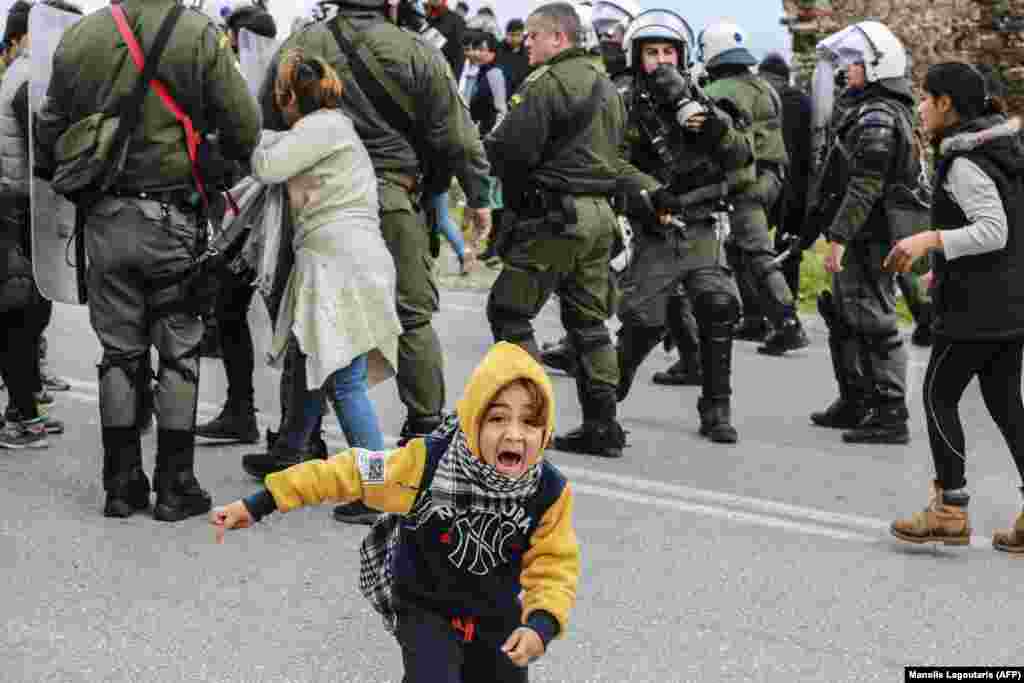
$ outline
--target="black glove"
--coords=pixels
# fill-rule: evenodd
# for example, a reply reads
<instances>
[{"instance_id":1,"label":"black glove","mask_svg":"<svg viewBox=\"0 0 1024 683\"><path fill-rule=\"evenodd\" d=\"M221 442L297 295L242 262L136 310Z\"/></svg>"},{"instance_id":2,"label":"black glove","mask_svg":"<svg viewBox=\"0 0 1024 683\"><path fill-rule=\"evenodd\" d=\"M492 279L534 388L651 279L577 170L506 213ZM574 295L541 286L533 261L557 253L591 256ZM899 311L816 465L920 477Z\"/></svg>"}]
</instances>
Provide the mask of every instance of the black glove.
<instances>
[{"instance_id":1,"label":"black glove","mask_svg":"<svg viewBox=\"0 0 1024 683\"><path fill-rule=\"evenodd\" d=\"M651 195L651 201L656 211L663 213L680 213L684 207L680 200L679 196L671 192L666 187L661 187Z\"/></svg>"},{"instance_id":2,"label":"black glove","mask_svg":"<svg viewBox=\"0 0 1024 683\"><path fill-rule=\"evenodd\" d=\"M706 117L705 121L701 128L701 141L705 147L711 147L717 145L725 136L729 128L729 125L713 108L706 111L705 115Z\"/></svg>"}]
</instances>

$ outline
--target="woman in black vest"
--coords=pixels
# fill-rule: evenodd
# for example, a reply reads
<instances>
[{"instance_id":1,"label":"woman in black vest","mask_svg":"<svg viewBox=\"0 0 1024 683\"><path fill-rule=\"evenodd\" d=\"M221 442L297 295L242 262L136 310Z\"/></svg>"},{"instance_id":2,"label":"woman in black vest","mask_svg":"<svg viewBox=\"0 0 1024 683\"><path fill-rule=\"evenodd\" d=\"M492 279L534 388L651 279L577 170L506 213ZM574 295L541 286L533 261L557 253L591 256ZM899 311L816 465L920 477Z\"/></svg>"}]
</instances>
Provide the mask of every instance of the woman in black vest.
<instances>
[{"instance_id":1,"label":"woman in black vest","mask_svg":"<svg viewBox=\"0 0 1024 683\"><path fill-rule=\"evenodd\" d=\"M932 211L932 229L899 241L885 260L886 269L906 272L916 258L932 253L933 300L935 305L934 342L923 389L927 425L936 472L930 506L910 518L893 522L891 532L899 539L915 543L938 542L953 545L968 545L971 533L965 475L966 451L958 404L969 381L977 375L985 405L1004 436L1016 464L1024 480L1024 406L1021 389L1024 342L1024 236L1018 232L1024 221L1024 154L1019 139L1019 120L1007 122L1000 99L988 96L985 79L975 67L960 63L943 63L929 69L924 85L925 95L919 109L924 130L933 140L936 164ZM1024 554L1024 516L1021 512L1011 530L995 532L992 544L1001 551Z\"/></svg>"}]
</instances>

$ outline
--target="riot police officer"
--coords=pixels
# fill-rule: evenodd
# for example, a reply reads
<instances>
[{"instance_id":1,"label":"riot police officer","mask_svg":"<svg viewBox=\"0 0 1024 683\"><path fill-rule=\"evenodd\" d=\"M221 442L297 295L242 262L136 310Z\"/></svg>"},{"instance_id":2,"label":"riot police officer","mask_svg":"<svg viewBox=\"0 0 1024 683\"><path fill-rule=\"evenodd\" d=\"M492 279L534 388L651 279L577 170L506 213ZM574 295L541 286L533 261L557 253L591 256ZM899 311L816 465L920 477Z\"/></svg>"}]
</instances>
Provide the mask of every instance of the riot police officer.
<instances>
[{"instance_id":1,"label":"riot police officer","mask_svg":"<svg viewBox=\"0 0 1024 683\"><path fill-rule=\"evenodd\" d=\"M678 204L673 220L658 220L631 209L630 214L635 228L633 261L621 281L623 296L619 312L622 321L617 347L621 376L618 397L624 400L639 365L664 335L666 326L679 325L681 312L669 302L677 299L677 286L682 285L695 309L703 369L702 394L698 402L702 435L721 443L734 443L738 437L730 416L732 333L739 311L738 292L726 269L722 244L728 220L728 172L747 167L754 161L751 138L720 107L707 98L689 78L689 58L693 35L685 21L670 10L650 10L639 15L629 26L624 41L629 69L625 90L629 116L630 160L640 169L657 177L663 184L651 201L669 206L673 197Z\"/></svg>"},{"instance_id":2,"label":"riot police officer","mask_svg":"<svg viewBox=\"0 0 1024 683\"><path fill-rule=\"evenodd\" d=\"M123 166L106 192L79 197L78 212L85 212L84 236L88 262L88 299L91 323L104 349L99 369L99 394L104 456L105 515L123 517L149 506L150 484L142 470L138 398L149 383L148 358L153 345L159 353L157 450L153 486L156 492L155 519L174 522L210 510L210 496L200 487L194 472L194 434L199 366L198 349L204 329L186 275L202 247L206 223L182 124L151 88L128 146ZM219 132L221 152L230 159L247 160L259 138L260 113L235 62L235 57L210 19L197 11L185 10L175 23L158 63L157 76L199 132ZM53 60L53 75L37 122L36 139L43 167L53 167L57 142L71 127L98 112L117 112L141 76L113 19L111 7L87 15L64 34ZM121 5L138 44L149 47L165 18L175 11L175 0L129 0Z\"/></svg>"},{"instance_id":3,"label":"riot police officer","mask_svg":"<svg viewBox=\"0 0 1024 683\"><path fill-rule=\"evenodd\" d=\"M861 22L823 40L818 51L827 53L846 70L847 88L835 104L829 128L825 161L809 208L809 221L820 226L830 245L824 268L833 275L831 292L823 292L817 303L829 330L829 344L840 395L826 410L811 414L811 421L820 426L844 429L843 441L854 443L908 443L906 395L907 352L899 335L894 275L883 271L882 263L893 242L913 232L927 216L927 209L916 205L914 195L907 190L916 186L920 163L913 153L913 97L909 80L905 75L906 51L890 30L878 22Z\"/></svg>"},{"instance_id":4,"label":"riot police officer","mask_svg":"<svg viewBox=\"0 0 1024 683\"><path fill-rule=\"evenodd\" d=\"M274 104L273 87L281 55L298 48L308 57L321 57L335 68L343 83L342 108L352 120L372 160L378 179L381 231L397 268L397 309L404 330L400 338L397 377L399 396L408 411L401 433L403 439L428 433L441 424L445 397L442 350L431 320L439 305L438 291L434 281L431 234L419 202L421 195L430 196L447 191L454 173L467 195L467 211L482 235L490 231L488 164L477 130L461 100L444 55L418 33L401 29L395 22L403 8L388 0L340 0L335 17L308 26L287 39L273 61L259 98L268 128L287 129ZM341 521L368 522L373 516L360 505L337 508L335 516ZM357 64L352 55L362 54Z\"/></svg>"},{"instance_id":5,"label":"riot police officer","mask_svg":"<svg viewBox=\"0 0 1024 683\"><path fill-rule=\"evenodd\" d=\"M756 164L736 177L736 191L730 200L736 208L732 215L731 260L741 287L762 303L762 310L776 330L757 351L769 355L778 355L807 346L809 342L797 316L795 297L777 266L773 265L774 254L767 217L780 195L788 161L782 130L782 105L780 97L771 85L752 73L750 67L758 63L746 46L745 32L732 22L720 22L707 27L699 36L701 58L710 82L705 91L715 100L726 99L733 103L751 123Z\"/></svg>"},{"instance_id":6,"label":"riot police officer","mask_svg":"<svg viewBox=\"0 0 1024 683\"><path fill-rule=\"evenodd\" d=\"M658 184L635 170L620 157L626 114L613 83L582 45L583 25L574 6L559 2L540 6L527 19L527 47L531 65L536 67L511 100L509 113L485 141L490 159L505 188L506 207L502 254L505 266L492 288L486 310L495 340L513 341L539 356L532 321L552 294L558 292L562 322L570 337L579 368L576 379L583 416L583 426L553 440L555 449L607 457L620 457L626 438L616 419L616 390L619 382L618 363L607 326L615 292L609 277L609 258L618 223L608 201L619 175L633 176L652 189Z\"/></svg>"}]
</instances>

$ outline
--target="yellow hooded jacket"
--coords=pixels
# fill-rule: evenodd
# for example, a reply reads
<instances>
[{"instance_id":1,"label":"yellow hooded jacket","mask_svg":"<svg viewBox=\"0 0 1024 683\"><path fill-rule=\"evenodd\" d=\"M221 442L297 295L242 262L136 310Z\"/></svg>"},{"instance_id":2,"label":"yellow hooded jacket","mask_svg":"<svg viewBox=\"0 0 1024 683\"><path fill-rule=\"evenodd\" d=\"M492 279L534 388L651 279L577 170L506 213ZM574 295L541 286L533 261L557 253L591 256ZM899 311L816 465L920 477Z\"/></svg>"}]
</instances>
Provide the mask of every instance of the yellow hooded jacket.
<instances>
[{"instance_id":1,"label":"yellow hooded jacket","mask_svg":"<svg viewBox=\"0 0 1024 683\"><path fill-rule=\"evenodd\" d=\"M487 539L476 548L477 557L486 556L490 563L456 563L451 532L462 510L435 515L420 526L406 531L395 565L396 587L403 599L448 617L489 617L521 609L521 622L537 629L546 643L551 636L564 634L575 599L580 566L579 547L572 522L573 492L564 478L550 462L542 461L542 476L536 498L544 492L554 501L533 521L521 510L509 510L509 518L517 521L515 534ZM412 440L405 447L381 453L352 448L324 461L313 460L266 477L266 484L279 512L329 501L348 502L362 500L369 508L405 516L412 511L432 474L430 466L443 454L447 444L430 437ZM487 407L504 386L520 378L534 381L548 399L548 420L543 445L548 443L554 431L554 396L549 377L521 347L501 341L492 348L471 376L456 412L471 453L479 458L479 432Z\"/></svg>"}]
</instances>

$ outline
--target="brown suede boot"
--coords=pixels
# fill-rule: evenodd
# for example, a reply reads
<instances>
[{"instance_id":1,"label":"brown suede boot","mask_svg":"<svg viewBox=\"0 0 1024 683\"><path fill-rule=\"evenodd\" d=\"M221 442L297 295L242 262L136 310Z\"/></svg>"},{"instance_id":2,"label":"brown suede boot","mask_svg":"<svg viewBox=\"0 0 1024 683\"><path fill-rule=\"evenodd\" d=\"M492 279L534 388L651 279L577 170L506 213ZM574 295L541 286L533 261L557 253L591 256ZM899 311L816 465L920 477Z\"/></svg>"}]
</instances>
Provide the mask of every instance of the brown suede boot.
<instances>
[{"instance_id":1,"label":"brown suede boot","mask_svg":"<svg viewBox=\"0 0 1024 683\"><path fill-rule=\"evenodd\" d=\"M939 486L938 481L931 481L929 504L923 511L915 513L908 519L895 520L890 527L891 534L901 540L913 543L942 543L946 545L966 545L970 543L971 530L968 517L966 495L962 505L952 505Z\"/></svg>"},{"instance_id":2,"label":"brown suede boot","mask_svg":"<svg viewBox=\"0 0 1024 683\"><path fill-rule=\"evenodd\" d=\"M1012 527L1007 530L996 530L993 534L993 547L998 550L1009 553L1017 554L1024 553L1024 512L1021 512L1017 517Z\"/></svg>"}]
</instances>

